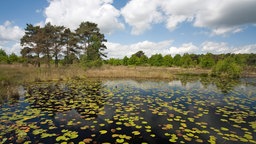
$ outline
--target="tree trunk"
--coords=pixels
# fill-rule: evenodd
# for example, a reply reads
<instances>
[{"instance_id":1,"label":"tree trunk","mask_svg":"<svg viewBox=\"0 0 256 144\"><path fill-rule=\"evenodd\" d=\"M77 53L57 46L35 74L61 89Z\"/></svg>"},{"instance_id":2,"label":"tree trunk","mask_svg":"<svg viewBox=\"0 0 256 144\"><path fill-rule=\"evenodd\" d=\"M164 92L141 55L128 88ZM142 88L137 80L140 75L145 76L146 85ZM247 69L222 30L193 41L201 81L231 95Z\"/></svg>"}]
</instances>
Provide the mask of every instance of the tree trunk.
<instances>
[{"instance_id":1,"label":"tree trunk","mask_svg":"<svg viewBox=\"0 0 256 144\"><path fill-rule=\"evenodd\" d=\"M70 49L68 45L67 46L67 55L66 53L67 62L65 63L70 64L71 64L69 59L70 55L69 57Z\"/></svg>"},{"instance_id":2,"label":"tree trunk","mask_svg":"<svg viewBox=\"0 0 256 144\"><path fill-rule=\"evenodd\" d=\"M57 69L58 65L58 58L56 54L55 56L55 66Z\"/></svg>"},{"instance_id":3,"label":"tree trunk","mask_svg":"<svg viewBox=\"0 0 256 144\"><path fill-rule=\"evenodd\" d=\"M47 48L47 63L48 69L50 66L50 55L49 48Z\"/></svg>"},{"instance_id":4,"label":"tree trunk","mask_svg":"<svg viewBox=\"0 0 256 144\"><path fill-rule=\"evenodd\" d=\"M40 61L39 52L37 55L37 60L36 61L38 69L40 66Z\"/></svg>"}]
</instances>

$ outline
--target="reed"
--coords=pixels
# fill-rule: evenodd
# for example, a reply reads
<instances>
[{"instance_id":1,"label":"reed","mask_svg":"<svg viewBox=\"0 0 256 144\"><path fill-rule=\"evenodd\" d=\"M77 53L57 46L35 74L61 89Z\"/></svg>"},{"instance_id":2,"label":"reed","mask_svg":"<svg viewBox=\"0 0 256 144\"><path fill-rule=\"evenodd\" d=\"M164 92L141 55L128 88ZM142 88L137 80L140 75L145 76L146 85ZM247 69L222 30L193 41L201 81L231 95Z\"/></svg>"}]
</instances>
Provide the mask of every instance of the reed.
<instances>
[{"instance_id":1,"label":"reed","mask_svg":"<svg viewBox=\"0 0 256 144\"><path fill-rule=\"evenodd\" d=\"M105 65L101 67L95 68L85 69L78 65L72 65L67 67L61 66L57 68L53 67L49 68L45 66L38 68L31 66L25 67L21 65L0 65L0 80L2 83L19 84L26 82L52 81L53 80L66 80L72 78L134 78L157 79L171 79L175 78L175 75L180 74L206 74L210 72L207 70L193 68L187 69L189 68L165 67L160 67L138 66L113 66Z\"/></svg>"},{"instance_id":2,"label":"reed","mask_svg":"<svg viewBox=\"0 0 256 144\"><path fill-rule=\"evenodd\" d=\"M171 79L175 78L175 75L180 74L185 74L189 72L197 74L206 73L207 75L208 71L206 70L187 69L172 67L173 68L167 67L156 67L130 66L110 66L106 65L100 68L90 69L89 68L86 72L86 76L89 77L108 78L136 78L155 79Z\"/></svg>"},{"instance_id":3,"label":"reed","mask_svg":"<svg viewBox=\"0 0 256 144\"><path fill-rule=\"evenodd\" d=\"M25 83L37 82L46 81L57 81L64 80L72 78L76 78L78 77L80 78L85 77L86 71L78 66L60 67L56 68L54 67L48 68L44 66L40 67L42 68L37 68L33 66L29 65L30 66L24 66L16 64L14 65L0 65L0 104L7 99L16 97L20 94L18 92L19 86Z\"/></svg>"}]
</instances>

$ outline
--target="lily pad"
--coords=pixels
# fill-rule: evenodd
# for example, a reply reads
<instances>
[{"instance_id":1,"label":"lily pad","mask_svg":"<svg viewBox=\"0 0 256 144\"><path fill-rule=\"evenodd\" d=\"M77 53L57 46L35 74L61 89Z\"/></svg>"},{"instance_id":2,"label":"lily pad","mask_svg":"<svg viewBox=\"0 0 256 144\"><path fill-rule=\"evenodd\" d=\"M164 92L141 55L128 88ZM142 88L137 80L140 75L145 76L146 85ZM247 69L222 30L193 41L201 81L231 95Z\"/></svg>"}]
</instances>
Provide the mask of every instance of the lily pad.
<instances>
[{"instance_id":1,"label":"lily pad","mask_svg":"<svg viewBox=\"0 0 256 144\"><path fill-rule=\"evenodd\" d=\"M100 134L106 134L107 132L107 130L100 130L100 132L99 130Z\"/></svg>"},{"instance_id":2,"label":"lily pad","mask_svg":"<svg viewBox=\"0 0 256 144\"><path fill-rule=\"evenodd\" d=\"M139 131L133 131L132 134L137 135L141 134L140 133Z\"/></svg>"}]
</instances>

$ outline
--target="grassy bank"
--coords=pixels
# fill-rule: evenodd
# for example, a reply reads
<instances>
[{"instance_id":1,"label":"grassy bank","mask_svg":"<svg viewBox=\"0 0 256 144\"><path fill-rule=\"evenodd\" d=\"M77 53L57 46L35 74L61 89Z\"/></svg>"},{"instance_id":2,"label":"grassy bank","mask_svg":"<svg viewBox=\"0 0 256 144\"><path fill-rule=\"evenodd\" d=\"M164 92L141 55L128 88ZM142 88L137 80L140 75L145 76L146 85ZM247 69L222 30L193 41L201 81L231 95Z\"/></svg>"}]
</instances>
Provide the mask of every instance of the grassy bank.
<instances>
[{"instance_id":1,"label":"grassy bank","mask_svg":"<svg viewBox=\"0 0 256 144\"><path fill-rule=\"evenodd\" d=\"M175 75L180 74L188 74L186 73L195 74L199 74L197 75L204 74L208 74L209 72L209 70L199 69L193 68L185 69L187 68L167 67L153 67L133 66L110 66L106 65L100 68L90 69L89 68L86 72L86 76L88 77L107 78L135 78L154 79L171 79L175 78Z\"/></svg>"},{"instance_id":2,"label":"grassy bank","mask_svg":"<svg viewBox=\"0 0 256 144\"><path fill-rule=\"evenodd\" d=\"M52 81L50 80L63 80L75 77L84 77L86 72L82 69L78 67L73 66L66 68L68 67L53 68L53 67L49 69L45 67L39 68L32 66L25 67L21 65L0 65L0 103L11 97L13 98L14 97L18 96L18 89L21 84L29 82Z\"/></svg>"},{"instance_id":3,"label":"grassy bank","mask_svg":"<svg viewBox=\"0 0 256 144\"><path fill-rule=\"evenodd\" d=\"M50 68L43 66L39 68L32 66L25 67L21 65L0 65L0 79L1 85L21 84L25 82L51 81L52 80L64 80L72 78L131 78L154 79L172 79L179 75L207 75L212 71L208 69L194 68L168 67L131 66L113 66L105 65L99 68L95 68L85 69L77 65L72 65L68 67L64 67L64 66L56 68L53 66ZM256 72L245 69L243 75L244 76L256 76Z\"/></svg>"},{"instance_id":4,"label":"grassy bank","mask_svg":"<svg viewBox=\"0 0 256 144\"><path fill-rule=\"evenodd\" d=\"M19 65L0 65L0 70L1 68L0 75L0 80L2 83L11 84L21 84L25 82L45 81L54 80L59 80L66 79L72 77L81 77L85 75L85 71L83 69L76 66L64 67L55 68L53 67L49 68L45 67L38 68L31 66L23 67L25 66Z\"/></svg>"}]
</instances>

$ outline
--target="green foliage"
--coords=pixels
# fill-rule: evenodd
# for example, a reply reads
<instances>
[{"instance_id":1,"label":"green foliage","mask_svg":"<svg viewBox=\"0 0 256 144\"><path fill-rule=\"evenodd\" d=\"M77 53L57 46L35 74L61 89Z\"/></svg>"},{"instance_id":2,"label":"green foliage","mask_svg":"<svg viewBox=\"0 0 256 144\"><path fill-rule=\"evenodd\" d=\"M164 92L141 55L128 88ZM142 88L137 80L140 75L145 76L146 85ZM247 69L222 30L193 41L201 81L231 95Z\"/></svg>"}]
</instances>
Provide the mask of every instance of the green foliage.
<instances>
[{"instance_id":1,"label":"green foliage","mask_svg":"<svg viewBox=\"0 0 256 144\"><path fill-rule=\"evenodd\" d=\"M95 60L89 60L87 56L88 55L82 55L80 58L80 62L81 66L83 66L85 68L99 67L103 65L103 61L101 59Z\"/></svg>"},{"instance_id":2,"label":"green foliage","mask_svg":"<svg viewBox=\"0 0 256 144\"><path fill-rule=\"evenodd\" d=\"M59 26L51 25L51 23L47 23L44 27L36 26L31 25L33 24L27 24L27 27L25 29L25 35L21 39L21 45L24 47L21 52L23 59L26 59L25 62L32 63L36 63L39 68L41 63L45 61L49 67L54 57L55 66L57 67L59 62L59 57L63 57L62 63L66 65L67 64L72 64L76 59L76 55L86 55L86 57L81 60L84 63L81 65L93 65L98 66L102 64L102 58L107 56L102 52L107 48L104 44L106 41L104 34L101 34L99 29L95 23L87 22L82 22L78 28L73 32L63 26Z\"/></svg>"},{"instance_id":3,"label":"green foliage","mask_svg":"<svg viewBox=\"0 0 256 144\"><path fill-rule=\"evenodd\" d=\"M215 65L215 61L212 54L211 53L207 53L206 55L201 56L199 60L200 60L200 61L199 65L203 68L211 68Z\"/></svg>"},{"instance_id":4,"label":"green foliage","mask_svg":"<svg viewBox=\"0 0 256 144\"><path fill-rule=\"evenodd\" d=\"M246 62L247 65L256 66L256 54L249 54L247 59Z\"/></svg>"},{"instance_id":5,"label":"green foliage","mask_svg":"<svg viewBox=\"0 0 256 144\"><path fill-rule=\"evenodd\" d=\"M63 52L65 55L63 63L65 65L72 64L78 59L75 54L78 53L77 48L76 48L78 40L75 36L75 33L70 30L69 28L65 28L63 33L61 33L61 45L65 46L65 50L64 48Z\"/></svg>"},{"instance_id":6,"label":"green foliage","mask_svg":"<svg viewBox=\"0 0 256 144\"><path fill-rule=\"evenodd\" d=\"M19 62L20 59L19 58L16 54L13 53L8 56L6 52L2 49L0 49L0 65L1 63L4 64L11 64L17 62Z\"/></svg>"},{"instance_id":7,"label":"green foliage","mask_svg":"<svg viewBox=\"0 0 256 144\"><path fill-rule=\"evenodd\" d=\"M212 68L212 70L211 75L215 76L228 77L232 78L234 77L238 77L240 76L242 71L242 67L248 66L253 69L253 66L256 65L256 55L254 54L225 54L215 55L210 53L198 55L194 54L187 54L187 53L182 56L180 54L176 54L172 59L172 55L165 55L164 58L161 54L157 54L153 55L149 58L145 55L143 51L139 51L135 53L129 58L126 55L123 59L119 59L111 58L108 60L106 60L107 64L114 65L126 65L124 66L131 65L137 66L142 65L147 66L148 64L152 66L164 66L166 67L177 66L186 68L199 66L202 68L208 68L208 69ZM215 61L217 61L219 65L217 65ZM225 60L225 57L229 57L227 58Z\"/></svg>"},{"instance_id":8,"label":"green foliage","mask_svg":"<svg viewBox=\"0 0 256 144\"><path fill-rule=\"evenodd\" d=\"M0 63L8 63L8 56L4 50L2 49L0 49Z\"/></svg>"},{"instance_id":9,"label":"green foliage","mask_svg":"<svg viewBox=\"0 0 256 144\"><path fill-rule=\"evenodd\" d=\"M43 32L42 28L39 27L41 26L34 26L31 24L27 24L27 26L25 29L25 35L21 38L20 42L21 46L24 46L24 49L21 50L21 53L23 57L27 59L26 61L35 64L39 67L42 60L40 57L40 56L43 52L43 47L44 49L43 43L44 45L43 41L45 41L45 39L41 37L43 37Z\"/></svg>"},{"instance_id":10,"label":"green foliage","mask_svg":"<svg viewBox=\"0 0 256 144\"><path fill-rule=\"evenodd\" d=\"M241 66L238 65L233 58L229 57L222 60L219 60L215 66L213 67L212 71L212 75L215 76L221 77L236 78L240 77L242 70Z\"/></svg>"},{"instance_id":11,"label":"green foliage","mask_svg":"<svg viewBox=\"0 0 256 144\"><path fill-rule=\"evenodd\" d=\"M181 55L180 54L176 54L173 59L173 65L177 66L181 66L182 65L181 62Z\"/></svg>"},{"instance_id":12,"label":"green foliage","mask_svg":"<svg viewBox=\"0 0 256 144\"><path fill-rule=\"evenodd\" d=\"M144 65L148 63L148 57L145 55L144 55L140 57L140 65Z\"/></svg>"},{"instance_id":13,"label":"green foliage","mask_svg":"<svg viewBox=\"0 0 256 144\"><path fill-rule=\"evenodd\" d=\"M123 65L127 66L129 63L129 59L126 55L123 59Z\"/></svg>"},{"instance_id":14,"label":"green foliage","mask_svg":"<svg viewBox=\"0 0 256 144\"><path fill-rule=\"evenodd\" d=\"M125 60L128 60L128 64L131 65L137 65L135 66L143 65L147 64L148 60L148 58L144 53L143 51L139 51L134 54L128 59Z\"/></svg>"},{"instance_id":15,"label":"green foliage","mask_svg":"<svg viewBox=\"0 0 256 144\"><path fill-rule=\"evenodd\" d=\"M81 60L83 66L90 67L98 67L102 65L103 64L101 56L102 57L106 57L106 56L103 52L106 48L106 47L103 42L106 42L106 40L103 33L102 35L100 32L100 30L97 26L97 24L89 22L82 22L79 27L80 28L76 29L76 34L78 37L78 44L81 45L77 48L80 48L84 53L84 55Z\"/></svg>"},{"instance_id":16,"label":"green foliage","mask_svg":"<svg viewBox=\"0 0 256 144\"><path fill-rule=\"evenodd\" d=\"M129 58L128 63L130 65L140 65L140 58L135 55L133 55Z\"/></svg>"},{"instance_id":17,"label":"green foliage","mask_svg":"<svg viewBox=\"0 0 256 144\"><path fill-rule=\"evenodd\" d=\"M168 67L172 66L173 62L173 59L171 55L167 55L163 57L163 66L167 66Z\"/></svg>"},{"instance_id":18,"label":"green foliage","mask_svg":"<svg viewBox=\"0 0 256 144\"><path fill-rule=\"evenodd\" d=\"M108 41L105 38L104 34L102 34L101 35L100 30L97 25L97 24L89 22L82 22L79 27L80 28L76 29L76 34L78 37L78 44L81 46L77 48L79 48L83 51L86 56L87 54L87 59L90 61L98 61L102 57L106 57L106 56L103 52L106 48L106 46L104 44L104 42Z\"/></svg>"},{"instance_id":19,"label":"green foliage","mask_svg":"<svg viewBox=\"0 0 256 144\"><path fill-rule=\"evenodd\" d=\"M134 54L133 55L137 56L139 58L144 57L142 56L146 56L145 55L143 51L139 51Z\"/></svg>"},{"instance_id":20,"label":"green foliage","mask_svg":"<svg viewBox=\"0 0 256 144\"><path fill-rule=\"evenodd\" d=\"M149 59L149 64L152 66L162 66L163 64L163 60L164 60L162 55L160 54L154 54L156 55L152 55Z\"/></svg>"},{"instance_id":21,"label":"green foliage","mask_svg":"<svg viewBox=\"0 0 256 144\"><path fill-rule=\"evenodd\" d=\"M184 54L181 58L180 60L181 66L186 68L194 66L195 64L189 54Z\"/></svg>"},{"instance_id":22,"label":"green foliage","mask_svg":"<svg viewBox=\"0 0 256 144\"><path fill-rule=\"evenodd\" d=\"M65 65L73 64L79 61L79 58L78 60L77 56L73 53L70 54L65 56L63 60L62 59L62 64Z\"/></svg>"},{"instance_id":23,"label":"green foliage","mask_svg":"<svg viewBox=\"0 0 256 144\"><path fill-rule=\"evenodd\" d=\"M110 58L107 62L108 64L116 66L121 65L122 65L122 60L113 58Z\"/></svg>"},{"instance_id":24,"label":"green foliage","mask_svg":"<svg viewBox=\"0 0 256 144\"><path fill-rule=\"evenodd\" d=\"M9 59L9 63L19 62L17 61L19 61L19 57L15 54L13 52L10 56L9 54L9 58L7 59Z\"/></svg>"},{"instance_id":25,"label":"green foliage","mask_svg":"<svg viewBox=\"0 0 256 144\"><path fill-rule=\"evenodd\" d=\"M6 52L2 49L0 49L0 56L7 56Z\"/></svg>"}]
</instances>

